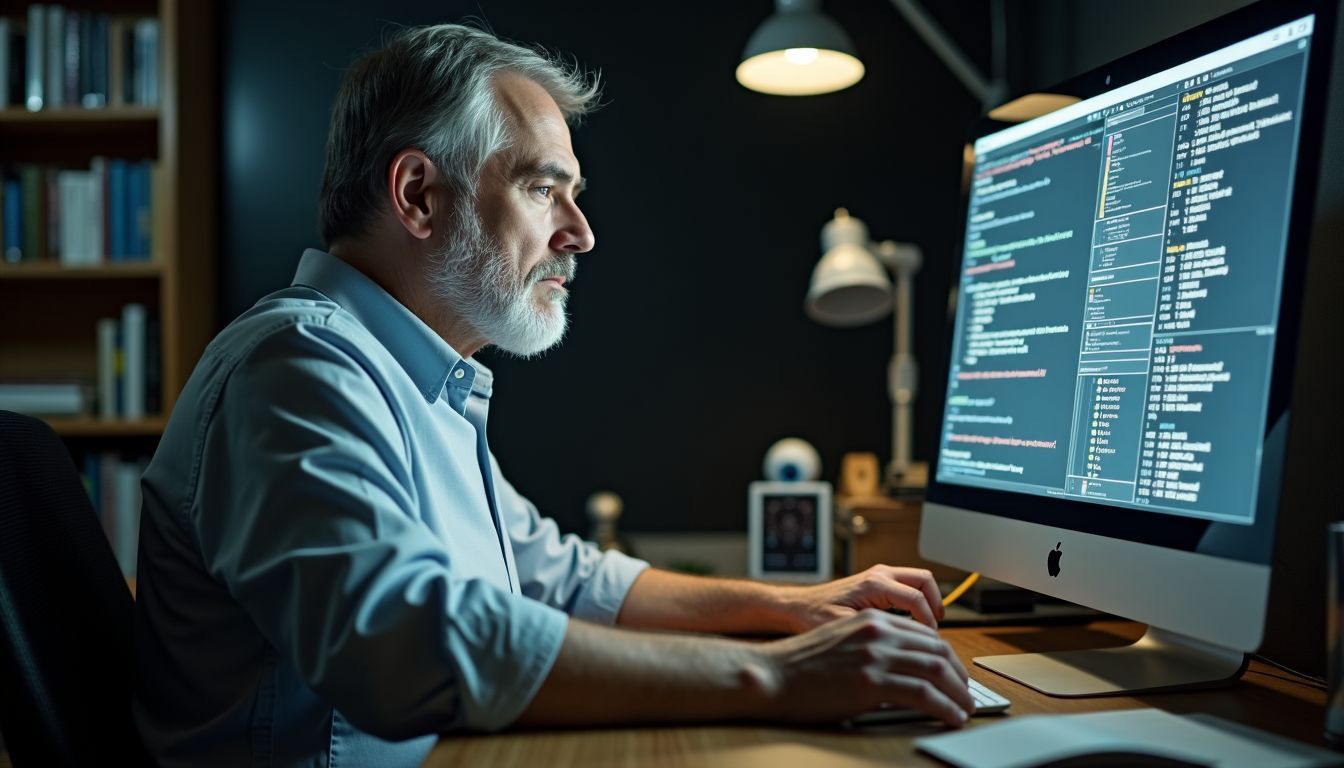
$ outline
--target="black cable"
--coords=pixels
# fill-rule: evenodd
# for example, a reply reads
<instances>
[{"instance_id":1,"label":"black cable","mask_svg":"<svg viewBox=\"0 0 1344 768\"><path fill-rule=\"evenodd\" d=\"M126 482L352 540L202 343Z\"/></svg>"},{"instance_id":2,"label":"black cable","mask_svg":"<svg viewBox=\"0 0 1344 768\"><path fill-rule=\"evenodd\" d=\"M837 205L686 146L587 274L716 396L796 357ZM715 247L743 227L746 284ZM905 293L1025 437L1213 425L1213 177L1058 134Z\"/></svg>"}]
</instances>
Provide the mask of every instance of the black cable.
<instances>
[{"instance_id":1,"label":"black cable","mask_svg":"<svg viewBox=\"0 0 1344 768\"><path fill-rule=\"evenodd\" d=\"M1328 687L1327 682L1324 678L1308 674L1297 670L1258 654L1253 654L1251 659L1267 664L1301 679L1302 684L1321 689L1326 691Z\"/></svg>"}]
</instances>

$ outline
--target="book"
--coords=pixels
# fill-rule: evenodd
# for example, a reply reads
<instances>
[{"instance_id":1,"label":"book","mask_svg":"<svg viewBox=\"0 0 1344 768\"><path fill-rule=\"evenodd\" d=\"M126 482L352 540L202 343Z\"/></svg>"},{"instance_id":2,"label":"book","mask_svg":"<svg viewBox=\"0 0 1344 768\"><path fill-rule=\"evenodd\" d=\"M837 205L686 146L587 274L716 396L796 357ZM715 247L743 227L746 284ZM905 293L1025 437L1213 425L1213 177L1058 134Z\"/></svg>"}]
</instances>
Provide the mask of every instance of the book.
<instances>
[{"instance_id":1,"label":"book","mask_svg":"<svg viewBox=\"0 0 1344 768\"><path fill-rule=\"evenodd\" d=\"M124 159L114 158L107 162L107 202L108 220L107 225L108 247L107 253L110 261L117 262L124 261L129 254L128 243L129 217L127 178L127 163Z\"/></svg>"},{"instance_id":2,"label":"book","mask_svg":"<svg viewBox=\"0 0 1344 768\"><path fill-rule=\"evenodd\" d=\"M159 21L153 18L144 18L136 21L134 27L135 102L145 106L157 106L159 102L159 54L158 50L159 40Z\"/></svg>"},{"instance_id":3,"label":"book","mask_svg":"<svg viewBox=\"0 0 1344 768\"><path fill-rule=\"evenodd\" d=\"M0 18L0 110L10 103L10 23L7 18Z\"/></svg>"},{"instance_id":4,"label":"book","mask_svg":"<svg viewBox=\"0 0 1344 768\"><path fill-rule=\"evenodd\" d=\"M45 195L45 185L41 168L36 166L24 166L19 169L22 188L22 231L23 235L21 260L34 261L42 259L46 251L46 237L43 199Z\"/></svg>"},{"instance_id":5,"label":"book","mask_svg":"<svg viewBox=\"0 0 1344 768\"><path fill-rule=\"evenodd\" d=\"M152 213L151 188L151 162L146 160L129 165L127 171L127 203L128 209L127 260L146 260L150 258L152 245L151 240Z\"/></svg>"},{"instance_id":6,"label":"book","mask_svg":"<svg viewBox=\"0 0 1344 768\"><path fill-rule=\"evenodd\" d=\"M96 322L97 366L97 415L103 419L115 419L119 412L117 397L118 367L118 337L119 327L118 320L114 318L102 318Z\"/></svg>"},{"instance_id":7,"label":"book","mask_svg":"<svg viewBox=\"0 0 1344 768\"><path fill-rule=\"evenodd\" d=\"M26 108L31 111L37 111L43 108L45 104L44 86L45 82L44 74L46 58L46 30L47 8L42 3L29 6L26 39L27 50L25 102Z\"/></svg>"},{"instance_id":8,"label":"book","mask_svg":"<svg viewBox=\"0 0 1344 768\"><path fill-rule=\"evenodd\" d=\"M121 106L132 102L127 97L127 78L126 74L129 70L127 64L127 20L114 17L107 20L107 81L106 85L107 103L114 106Z\"/></svg>"},{"instance_id":9,"label":"book","mask_svg":"<svg viewBox=\"0 0 1344 768\"><path fill-rule=\"evenodd\" d=\"M4 106L16 106L23 107L25 102L27 41L27 37L22 20L15 19L10 21L9 32L8 77L8 103Z\"/></svg>"},{"instance_id":10,"label":"book","mask_svg":"<svg viewBox=\"0 0 1344 768\"><path fill-rule=\"evenodd\" d=\"M69 266L86 266L99 264L101 255L95 251L96 237L94 230L100 217L100 209L96 207L96 179L92 171L65 170L57 172L56 176L59 187L59 205L55 213L59 218L59 262Z\"/></svg>"},{"instance_id":11,"label":"book","mask_svg":"<svg viewBox=\"0 0 1344 768\"><path fill-rule=\"evenodd\" d=\"M23 215L23 196L21 182L17 179L3 178L4 193L0 202L3 206L4 229L3 242L3 258L6 263L16 263L22 259L23 237L22 227Z\"/></svg>"},{"instance_id":12,"label":"book","mask_svg":"<svg viewBox=\"0 0 1344 768\"><path fill-rule=\"evenodd\" d=\"M70 10L65 12L65 22L63 34L62 61L62 71L61 78L64 90L63 101L67 106L77 106L80 102L80 81L82 62L82 45L81 30L83 14L77 11Z\"/></svg>"},{"instance_id":13,"label":"book","mask_svg":"<svg viewBox=\"0 0 1344 768\"><path fill-rule=\"evenodd\" d=\"M48 5L46 11L46 23L45 60L42 64L45 100L42 108L57 108L65 105L64 68L65 9L58 5Z\"/></svg>"},{"instance_id":14,"label":"book","mask_svg":"<svg viewBox=\"0 0 1344 768\"><path fill-rule=\"evenodd\" d=\"M91 199L87 210L92 252L92 263L101 263L106 260L107 248L107 216L108 212L106 196L107 192L107 159L97 155L90 162L91 183L90 190Z\"/></svg>"},{"instance_id":15,"label":"book","mask_svg":"<svg viewBox=\"0 0 1344 768\"><path fill-rule=\"evenodd\" d=\"M109 67L108 52L109 18L107 14L86 14L89 32L88 43L85 47L85 59L88 63L87 78L83 83L82 105L87 108L102 108L108 103L108 73Z\"/></svg>"},{"instance_id":16,"label":"book","mask_svg":"<svg viewBox=\"0 0 1344 768\"><path fill-rule=\"evenodd\" d=\"M52 382L0 382L0 409L33 415L54 416L76 416L86 413L88 404L87 385L78 381L56 381Z\"/></svg>"},{"instance_id":17,"label":"book","mask_svg":"<svg viewBox=\"0 0 1344 768\"><path fill-rule=\"evenodd\" d=\"M113 496L115 507L115 517L113 524L112 548L124 575L132 577L136 574L137 549L141 503L141 492L140 481L144 468L141 463L121 460L117 462L113 473L115 488Z\"/></svg>"},{"instance_id":18,"label":"book","mask_svg":"<svg viewBox=\"0 0 1344 768\"><path fill-rule=\"evenodd\" d=\"M146 370L147 310L143 304L131 303L123 307L120 326L122 357L120 414L123 418L132 419L144 418L146 411Z\"/></svg>"}]
</instances>

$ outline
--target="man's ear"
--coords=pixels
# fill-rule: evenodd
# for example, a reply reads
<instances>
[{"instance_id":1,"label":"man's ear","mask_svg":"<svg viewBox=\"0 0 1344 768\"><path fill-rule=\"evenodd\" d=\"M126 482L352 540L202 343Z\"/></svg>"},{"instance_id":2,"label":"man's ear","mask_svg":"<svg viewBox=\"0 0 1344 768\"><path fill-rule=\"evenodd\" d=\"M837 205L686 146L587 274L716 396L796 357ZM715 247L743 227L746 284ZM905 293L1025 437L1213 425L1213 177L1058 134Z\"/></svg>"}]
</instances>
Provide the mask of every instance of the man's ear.
<instances>
[{"instance_id":1,"label":"man's ear","mask_svg":"<svg viewBox=\"0 0 1344 768\"><path fill-rule=\"evenodd\" d=\"M433 235L433 215L439 212L435 208L446 205L445 192L440 173L435 165L420 149L403 149L395 155L389 166L387 174L388 194L392 212L398 221L412 237L423 240Z\"/></svg>"}]
</instances>

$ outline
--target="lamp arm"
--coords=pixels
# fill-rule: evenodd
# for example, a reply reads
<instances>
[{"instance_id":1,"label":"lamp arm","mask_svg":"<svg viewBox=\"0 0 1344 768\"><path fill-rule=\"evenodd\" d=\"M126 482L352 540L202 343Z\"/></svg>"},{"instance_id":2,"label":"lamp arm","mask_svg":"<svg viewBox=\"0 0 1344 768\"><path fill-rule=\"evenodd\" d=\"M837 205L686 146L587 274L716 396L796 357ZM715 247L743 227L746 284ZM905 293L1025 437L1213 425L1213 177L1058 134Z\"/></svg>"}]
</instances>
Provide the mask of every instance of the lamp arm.
<instances>
[{"instance_id":1,"label":"lamp arm","mask_svg":"<svg viewBox=\"0 0 1344 768\"><path fill-rule=\"evenodd\" d=\"M1003 87L998 83L991 83L923 8L913 0L891 0L892 4L907 22L981 104L987 109L996 105L997 99L1002 97Z\"/></svg>"},{"instance_id":2,"label":"lamp arm","mask_svg":"<svg viewBox=\"0 0 1344 768\"><path fill-rule=\"evenodd\" d=\"M892 405L892 458L889 470L891 479L898 482L908 469L912 461L912 411L918 383L917 364L912 353L913 279L922 264L922 253L917 246L886 241L873 247L879 258L896 277L893 317L893 354L888 371L888 387Z\"/></svg>"}]
</instances>

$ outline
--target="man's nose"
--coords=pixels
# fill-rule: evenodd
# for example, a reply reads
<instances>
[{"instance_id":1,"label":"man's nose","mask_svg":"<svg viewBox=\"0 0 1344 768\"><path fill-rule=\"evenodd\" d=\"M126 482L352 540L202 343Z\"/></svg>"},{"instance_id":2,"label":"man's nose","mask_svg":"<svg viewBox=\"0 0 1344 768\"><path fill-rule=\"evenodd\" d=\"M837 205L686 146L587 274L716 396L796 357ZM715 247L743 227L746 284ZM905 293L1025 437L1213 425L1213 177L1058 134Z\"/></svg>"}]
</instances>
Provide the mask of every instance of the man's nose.
<instances>
[{"instance_id":1,"label":"man's nose","mask_svg":"<svg viewBox=\"0 0 1344 768\"><path fill-rule=\"evenodd\" d=\"M566 204L562 220L550 243L553 250L558 252L575 253L585 253L592 250L595 245L595 236L588 224L585 216L573 201Z\"/></svg>"}]
</instances>

